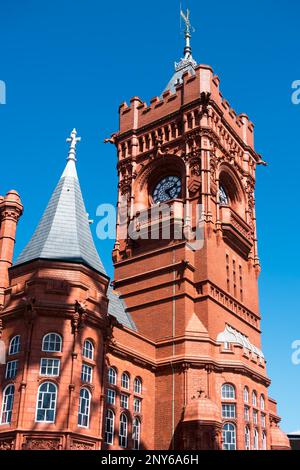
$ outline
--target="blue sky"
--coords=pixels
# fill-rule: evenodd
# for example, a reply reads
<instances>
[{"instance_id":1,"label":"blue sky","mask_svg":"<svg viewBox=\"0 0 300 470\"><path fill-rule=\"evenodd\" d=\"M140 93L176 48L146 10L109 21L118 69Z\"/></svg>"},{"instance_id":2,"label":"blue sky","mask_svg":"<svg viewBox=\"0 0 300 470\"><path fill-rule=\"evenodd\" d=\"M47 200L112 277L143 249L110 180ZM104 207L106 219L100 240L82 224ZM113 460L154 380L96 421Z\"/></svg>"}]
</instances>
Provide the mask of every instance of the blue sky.
<instances>
[{"instance_id":1,"label":"blue sky","mask_svg":"<svg viewBox=\"0 0 300 470\"><path fill-rule=\"evenodd\" d=\"M0 107L0 154L1 162L0 195L13 187L20 192L26 210L19 226L16 255L30 238L63 169L67 152L66 138L75 125L83 139L78 150L78 170L88 211L95 220L96 207L103 202L116 203L116 155L113 146L105 146L102 141L118 128L118 105L136 95L147 101L161 93L173 72L173 63L182 56L183 38L179 33L179 0L130 1L66 0L43 2L36 0L17 0L0 3L1 26L0 35L0 79L7 83L7 104ZM300 367L291 363L292 341L300 339L299 278L300 256L298 246L300 224L299 209L300 107L291 103L291 83L300 79L299 46L299 24L300 4L298 0L254 0L244 4L238 0L206 2L189 0L193 23L197 30L192 41L194 58L200 63L210 64L221 79L221 91L237 112L246 112L256 125L256 149L270 165L266 168L258 168L256 197L260 252L263 270L260 281L263 340L264 351L269 361L268 370L273 382L270 392L279 402L279 412L283 417L282 428L287 431L300 430ZM112 276L111 259L112 242L97 242L97 246L108 271Z\"/></svg>"}]
</instances>

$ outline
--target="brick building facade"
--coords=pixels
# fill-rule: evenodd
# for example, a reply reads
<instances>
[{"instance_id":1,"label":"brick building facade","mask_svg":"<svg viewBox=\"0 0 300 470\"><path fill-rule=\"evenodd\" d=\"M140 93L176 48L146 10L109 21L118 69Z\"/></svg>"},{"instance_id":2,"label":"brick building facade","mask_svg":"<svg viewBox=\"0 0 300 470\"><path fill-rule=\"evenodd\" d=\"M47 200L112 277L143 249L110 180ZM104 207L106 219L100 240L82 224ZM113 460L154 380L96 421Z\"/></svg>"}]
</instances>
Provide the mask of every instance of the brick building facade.
<instances>
[{"instance_id":1,"label":"brick building facade","mask_svg":"<svg viewBox=\"0 0 300 470\"><path fill-rule=\"evenodd\" d=\"M275 401L268 396L269 380L261 346L260 315L258 301L258 280L260 269L257 245L254 190L256 166L264 163L254 149L254 126L245 114L237 115L220 93L220 81L209 66L196 64L191 54L189 18L187 14L184 58L176 66L175 73L164 92L146 105L138 96L120 106L120 130L107 140L117 146L119 175L117 237L113 253L115 277L111 284L94 245L76 170L76 146L78 139L75 129L71 135L67 165L32 238L17 260L12 264L17 222L23 210L19 195L13 190L0 200L0 334L6 348L7 360L0 368L0 449L96 450L101 449L227 449L289 449L289 440L280 429ZM164 227L170 227L170 236L164 236Z\"/></svg>"}]
</instances>

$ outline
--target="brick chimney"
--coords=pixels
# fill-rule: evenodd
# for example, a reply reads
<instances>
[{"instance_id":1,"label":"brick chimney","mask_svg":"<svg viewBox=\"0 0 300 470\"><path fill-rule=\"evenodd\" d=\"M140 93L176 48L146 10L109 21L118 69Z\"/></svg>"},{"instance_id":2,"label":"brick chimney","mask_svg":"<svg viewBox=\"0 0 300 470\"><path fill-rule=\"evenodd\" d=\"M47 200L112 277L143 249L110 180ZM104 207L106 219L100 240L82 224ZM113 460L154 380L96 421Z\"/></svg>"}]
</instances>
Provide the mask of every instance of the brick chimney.
<instances>
[{"instance_id":1,"label":"brick chimney","mask_svg":"<svg viewBox=\"0 0 300 470\"><path fill-rule=\"evenodd\" d=\"M12 266L14 249L16 234L16 227L19 219L23 212L23 206L21 202L19 194L16 191L10 190L5 197L0 197L0 306L4 304L4 291L9 285L9 268Z\"/></svg>"}]
</instances>

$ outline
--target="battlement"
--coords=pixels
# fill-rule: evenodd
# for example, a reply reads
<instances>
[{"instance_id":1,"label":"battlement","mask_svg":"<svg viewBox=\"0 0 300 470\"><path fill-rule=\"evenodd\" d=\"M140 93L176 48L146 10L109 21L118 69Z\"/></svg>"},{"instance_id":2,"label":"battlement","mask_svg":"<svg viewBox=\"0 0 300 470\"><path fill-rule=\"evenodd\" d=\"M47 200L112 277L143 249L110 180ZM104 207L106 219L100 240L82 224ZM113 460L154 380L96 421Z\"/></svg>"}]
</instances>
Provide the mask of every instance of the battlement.
<instances>
[{"instance_id":1,"label":"battlement","mask_svg":"<svg viewBox=\"0 0 300 470\"><path fill-rule=\"evenodd\" d=\"M168 91L164 92L161 97L155 97L150 100L150 104L145 103L138 97L133 97L130 101L130 106L125 102L121 104L119 109L120 119L120 134L126 133L131 130L138 131L143 128L163 120L167 120L169 116L179 112L179 111L189 113L192 111L189 105L197 107L197 100L200 101L202 93L210 93L212 105L216 110L216 114L220 120L228 125L240 138L247 145L254 149L254 126L245 113L237 114L220 92L220 80L218 76L214 74L212 68L206 65L198 65L195 70L195 76L187 72L182 76L183 82L175 87L175 93Z\"/></svg>"}]
</instances>

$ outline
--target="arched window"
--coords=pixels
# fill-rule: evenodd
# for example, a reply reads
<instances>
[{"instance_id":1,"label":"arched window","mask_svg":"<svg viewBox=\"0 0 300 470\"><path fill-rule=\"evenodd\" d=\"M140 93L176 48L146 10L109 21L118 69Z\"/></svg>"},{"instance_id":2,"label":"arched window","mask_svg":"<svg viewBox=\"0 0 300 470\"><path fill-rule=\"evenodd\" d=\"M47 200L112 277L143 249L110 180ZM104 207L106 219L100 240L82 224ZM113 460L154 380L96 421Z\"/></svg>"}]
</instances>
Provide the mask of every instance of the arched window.
<instances>
[{"instance_id":1,"label":"arched window","mask_svg":"<svg viewBox=\"0 0 300 470\"><path fill-rule=\"evenodd\" d=\"M115 368L111 367L108 370L108 383L115 386L117 383L117 373Z\"/></svg>"},{"instance_id":2,"label":"arched window","mask_svg":"<svg viewBox=\"0 0 300 470\"><path fill-rule=\"evenodd\" d=\"M255 429L254 432L254 450L258 450L259 448L259 434L257 429Z\"/></svg>"},{"instance_id":3,"label":"arched window","mask_svg":"<svg viewBox=\"0 0 300 470\"><path fill-rule=\"evenodd\" d=\"M219 192L219 200L221 205L229 205L229 199L227 195L227 193L223 185L220 185Z\"/></svg>"},{"instance_id":4,"label":"arched window","mask_svg":"<svg viewBox=\"0 0 300 470\"><path fill-rule=\"evenodd\" d=\"M56 333L50 333L46 335L45 335L43 339L42 346L42 351L45 352L61 352L62 350L62 339L60 335Z\"/></svg>"},{"instance_id":5,"label":"arched window","mask_svg":"<svg viewBox=\"0 0 300 470\"><path fill-rule=\"evenodd\" d=\"M138 394L142 394L142 382L140 378L135 378L134 383L134 393Z\"/></svg>"},{"instance_id":6,"label":"arched window","mask_svg":"<svg viewBox=\"0 0 300 470\"><path fill-rule=\"evenodd\" d=\"M120 419L119 439L119 446L123 448L127 448L127 444L128 428L128 420L127 416L123 413L122 412Z\"/></svg>"},{"instance_id":7,"label":"arched window","mask_svg":"<svg viewBox=\"0 0 300 470\"><path fill-rule=\"evenodd\" d=\"M9 355L15 355L19 353L20 351L21 339L20 335L16 335L18 336L13 337L10 342L9 349Z\"/></svg>"},{"instance_id":8,"label":"arched window","mask_svg":"<svg viewBox=\"0 0 300 470\"><path fill-rule=\"evenodd\" d=\"M51 382L46 382L41 384L38 390L37 404L36 415L36 422L41 422L54 423L55 421L56 410L57 394L57 386Z\"/></svg>"},{"instance_id":9,"label":"arched window","mask_svg":"<svg viewBox=\"0 0 300 470\"><path fill-rule=\"evenodd\" d=\"M245 450L250 450L251 448L250 431L249 427L247 425L245 428Z\"/></svg>"},{"instance_id":10,"label":"arched window","mask_svg":"<svg viewBox=\"0 0 300 470\"><path fill-rule=\"evenodd\" d=\"M260 407L263 412L265 409L265 400L264 395L261 395L260 400Z\"/></svg>"},{"instance_id":11,"label":"arched window","mask_svg":"<svg viewBox=\"0 0 300 470\"><path fill-rule=\"evenodd\" d=\"M253 391L252 396L252 405L255 407L257 407L257 392L255 391Z\"/></svg>"},{"instance_id":12,"label":"arched window","mask_svg":"<svg viewBox=\"0 0 300 470\"><path fill-rule=\"evenodd\" d=\"M223 400L235 400L236 396L235 393L235 389L233 385L229 384L225 384L222 386L221 395Z\"/></svg>"},{"instance_id":13,"label":"arched window","mask_svg":"<svg viewBox=\"0 0 300 470\"><path fill-rule=\"evenodd\" d=\"M245 403L249 403L249 391L248 387L244 387L244 401Z\"/></svg>"},{"instance_id":14,"label":"arched window","mask_svg":"<svg viewBox=\"0 0 300 470\"><path fill-rule=\"evenodd\" d=\"M91 394L89 390L83 387L80 391L79 403L78 416L78 426L81 427L88 428L89 426L90 415L91 399Z\"/></svg>"},{"instance_id":15,"label":"arched window","mask_svg":"<svg viewBox=\"0 0 300 470\"><path fill-rule=\"evenodd\" d=\"M141 428L141 424L139 419L137 418L135 418L133 422L133 428L132 432L133 432L132 436L133 440L133 449L135 450L139 450L140 448L140 444Z\"/></svg>"},{"instance_id":16,"label":"arched window","mask_svg":"<svg viewBox=\"0 0 300 470\"><path fill-rule=\"evenodd\" d=\"M94 360L94 347L93 343L89 340L85 340L83 348L83 352L82 352L84 357L91 360Z\"/></svg>"},{"instance_id":17,"label":"arched window","mask_svg":"<svg viewBox=\"0 0 300 470\"><path fill-rule=\"evenodd\" d=\"M111 445L113 444L114 436L114 428L115 416L112 410L108 409L106 413L105 424L105 440L106 444Z\"/></svg>"},{"instance_id":18,"label":"arched window","mask_svg":"<svg viewBox=\"0 0 300 470\"><path fill-rule=\"evenodd\" d=\"M262 435L262 450L267 450L267 436L265 432L263 432Z\"/></svg>"},{"instance_id":19,"label":"arched window","mask_svg":"<svg viewBox=\"0 0 300 470\"><path fill-rule=\"evenodd\" d=\"M121 387L127 390L129 390L130 386L130 379L128 374L127 373L123 373L121 379Z\"/></svg>"},{"instance_id":20,"label":"arched window","mask_svg":"<svg viewBox=\"0 0 300 470\"><path fill-rule=\"evenodd\" d=\"M12 419L12 414L14 398L15 389L14 385L9 385L4 389L3 394L3 398L0 423L3 424L10 424Z\"/></svg>"},{"instance_id":21,"label":"arched window","mask_svg":"<svg viewBox=\"0 0 300 470\"><path fill-rule=\"evenodd\" d=\"M227 450L229 451L236 450L236 428L234 424L230 423L226 423L223 427L222 435L223 443L223 450Z\"/></svg>"}]
</instances>

